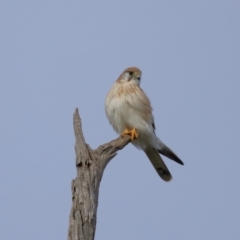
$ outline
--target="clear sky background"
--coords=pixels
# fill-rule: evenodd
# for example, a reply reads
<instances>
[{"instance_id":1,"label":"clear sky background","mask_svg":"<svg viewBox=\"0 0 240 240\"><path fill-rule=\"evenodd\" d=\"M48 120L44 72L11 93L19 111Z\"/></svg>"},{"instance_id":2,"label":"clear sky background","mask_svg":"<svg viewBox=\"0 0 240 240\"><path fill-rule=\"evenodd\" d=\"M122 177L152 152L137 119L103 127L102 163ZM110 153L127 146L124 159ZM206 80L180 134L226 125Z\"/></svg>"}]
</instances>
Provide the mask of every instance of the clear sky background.
<instances>
[{"instance_id":1,"label":"clear sky background","mask_svg":"<svg viewBox=\"0 0 240 240\"><path fill-rule=\"evenodd\" d=\"M94 148L117 137L109 124L104 111L104 100L111 86L125 68L132 66L138 66L143 72L142 87L152 102L158 136L179 155L186 165L182 166L164 158L174 178L169 184L160 179L144 153L129 145L114 158L107 167L101 183L97 221L96 240L213 240L240 239L240 14L240 1L203 0L199 1L150 1L125 0L121 1L43 0L1 0L0 8L0 238L6 240L67 240L68 223L71 204L71 181L76 175L72 115L78 106L82 121L86 142Z\"/></svg>"}]
</instances>

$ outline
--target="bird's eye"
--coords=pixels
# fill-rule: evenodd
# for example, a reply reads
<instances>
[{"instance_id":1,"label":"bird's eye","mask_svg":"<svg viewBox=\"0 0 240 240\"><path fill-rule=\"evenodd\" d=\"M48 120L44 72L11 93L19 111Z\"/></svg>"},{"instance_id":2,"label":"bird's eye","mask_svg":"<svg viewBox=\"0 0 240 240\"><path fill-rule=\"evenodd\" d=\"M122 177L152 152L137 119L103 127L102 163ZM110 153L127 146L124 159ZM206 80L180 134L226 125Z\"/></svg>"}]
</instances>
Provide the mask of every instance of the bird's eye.
<instances>
[{"instance_id":1,"label":"bird's eye","mask_svg":"<svg viewBox=\"0 0 240 240\"><path fill-rule=\"evenodd\" d=\"M131 77L133 74L134 73L130 71L129 73Z\"/></svg>"}]
</instances>

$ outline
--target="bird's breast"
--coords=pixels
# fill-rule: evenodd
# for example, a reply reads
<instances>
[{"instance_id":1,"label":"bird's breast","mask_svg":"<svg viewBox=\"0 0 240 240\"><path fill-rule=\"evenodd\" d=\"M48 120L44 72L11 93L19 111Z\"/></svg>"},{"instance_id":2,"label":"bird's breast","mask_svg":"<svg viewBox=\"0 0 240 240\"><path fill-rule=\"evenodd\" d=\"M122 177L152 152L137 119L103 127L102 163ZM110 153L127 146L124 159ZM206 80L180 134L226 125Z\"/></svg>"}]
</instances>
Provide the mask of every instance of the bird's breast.
<instances>
[{"instance_id":1,"label":"bird's breast","mask_svg":"<svg viewBox=\"0 0 240 240\"><path fill-rule=\"evenodd\" d=\"M144 119L143 115L144 113L140 109L138 105L142 104L131 94L126 94L122 93L121 95L115 94L115 96L113 96L109 95L106 100L105 108L107 116L109 120L109 121L115 130L116 131L120 134L126 129L129 129L136 128L140 131L149 123Z\"/></svg>"}]
</instances>

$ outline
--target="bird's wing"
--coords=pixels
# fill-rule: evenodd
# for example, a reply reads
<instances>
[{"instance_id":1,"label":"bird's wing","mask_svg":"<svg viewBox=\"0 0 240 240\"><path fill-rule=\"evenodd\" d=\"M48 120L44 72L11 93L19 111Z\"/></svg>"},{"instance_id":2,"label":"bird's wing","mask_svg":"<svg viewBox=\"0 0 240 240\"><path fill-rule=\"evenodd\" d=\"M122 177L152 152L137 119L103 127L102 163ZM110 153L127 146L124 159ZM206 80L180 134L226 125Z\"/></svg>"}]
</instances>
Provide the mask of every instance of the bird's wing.
<instances>
[{"instance_id":1,"label":"bird's wing","mask_svg":"<svg viewBox=\"0 0 240 240\"><path fill-rule=\"evenodd\" d=\"M158 138L157 137L158 145L159 145L158 152L162 154L172 160L182 165L184 165L184 164L178 156L168 147Z\"/></svg>"},{"instance_id":2,"label":"bird's wing","mask_svg":"<svg viewBox=\"0 0 240 240\"><path fill-rule=\"evenodd\" d=\"M141 88L137 86L132 85L128 87L130 88L129 89L127 97L127 101L129 105L133 108L137 110L141 113L143 119L148 122L150 121L153 122L153 120L152 109L151 104L147 96Z\"/></svg>"},{"instance_id":3,"label":"bird's wing","mask_svg":"<svg viewBox=\"0 0 240 240\"><path fill-rule=\"evenodd\" d=\"M152 147L149 147L144 150L149 159L159 175L164 181L170 181L172 178L171 174L168 169L164 162L163 161L161 157L156 149Z\"/></svg>"}]
</instances>

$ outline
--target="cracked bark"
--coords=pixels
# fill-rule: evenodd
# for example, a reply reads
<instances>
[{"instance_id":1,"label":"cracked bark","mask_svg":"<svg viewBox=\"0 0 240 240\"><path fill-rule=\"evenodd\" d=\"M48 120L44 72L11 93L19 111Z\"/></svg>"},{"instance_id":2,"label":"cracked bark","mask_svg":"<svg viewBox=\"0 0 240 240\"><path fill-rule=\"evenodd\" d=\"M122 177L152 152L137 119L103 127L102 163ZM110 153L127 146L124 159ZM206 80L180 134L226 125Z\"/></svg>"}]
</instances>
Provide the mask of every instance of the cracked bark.
<instances>
[{"instance_id":1,"label":"cracked bark","mask_svg":"<svg viewBox=\"0 0 240 240\"><path fill-rule=\"evenodd\" d=\"M76 108L73 118L74 130L76 141L75 145L76 159L77 177L72 182L72 205L70 214L68 234L68 240L94 240L96 225L96 219L98 202L99 188L101 179L105 168L112 158L113 158L117 155L117 151L123 149L131 140L129 135L123 136L125 137L120 136L116 139L102 145L93 151L89 145L85 143L84 136L82 131L81 120L77 109Z\"/></svg>"}]
</instances>

